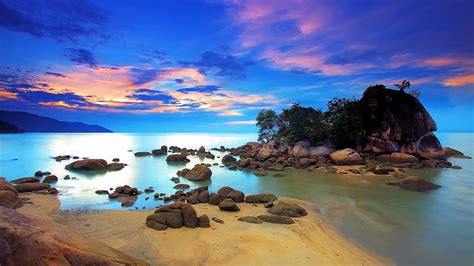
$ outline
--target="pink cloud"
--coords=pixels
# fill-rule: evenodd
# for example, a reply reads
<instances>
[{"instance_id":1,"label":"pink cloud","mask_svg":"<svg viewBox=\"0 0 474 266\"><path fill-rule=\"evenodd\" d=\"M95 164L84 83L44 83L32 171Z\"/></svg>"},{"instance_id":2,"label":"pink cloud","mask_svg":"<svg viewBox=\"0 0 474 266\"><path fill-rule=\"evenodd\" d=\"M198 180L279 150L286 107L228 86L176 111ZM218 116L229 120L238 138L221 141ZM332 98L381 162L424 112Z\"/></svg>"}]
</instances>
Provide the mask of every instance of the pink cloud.
<instances>
[{"instance_id":1,"label":"pink cloud","mask_svg":"<svg viewBox=\"0 0 474 266\"><path fill-rule=\"evenodd\" d=\"M445 79L442 83L443 85L452 87L470 85L474 85L474 74L469 74L465 75L457 76Z\"/></svg>"}]
</instances>

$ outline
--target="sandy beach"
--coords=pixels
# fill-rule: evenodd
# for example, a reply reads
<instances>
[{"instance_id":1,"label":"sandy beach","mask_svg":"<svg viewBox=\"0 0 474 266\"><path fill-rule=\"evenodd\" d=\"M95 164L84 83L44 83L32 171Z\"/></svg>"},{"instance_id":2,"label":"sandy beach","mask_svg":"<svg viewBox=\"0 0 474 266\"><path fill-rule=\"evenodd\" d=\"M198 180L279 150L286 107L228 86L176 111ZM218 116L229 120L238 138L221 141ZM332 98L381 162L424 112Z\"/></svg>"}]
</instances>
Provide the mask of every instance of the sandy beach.
<instances>
[{"instance_id":1,"label":"sandy beach","mask_svg":"<svg viewBox=\"0 0 474 266\"><path fill-rule=\"evenodd\" d=\"M211 221L211 228L199 228L195 229L185 228L156 231L145 226L145 219L153 210L139 211L116 210L112 211L59 211L60 202L54 195L22 194L32 202L17 210L21 213L48 219L68 227L93 240L97 241L154 265L172 265L176 264L199 265L215 265L219 264L234 265L248 264L254 265L385 265L389 263L345 239L320 217L316 206L300 200L285 198L279 199L287 202L296 203L308 210L308 216L295 219L296 223L292 225L285 225L265 223L261 224L253 224L237 221L238 217L250 215L254 216L267 213L263 205L239 204L241 210L237 212L228 212L220 211L217 206L206 204L193 205L198 214L207 214L210 218L217 217L223 220L224 225Z\"/></svg>"}]
</instances>

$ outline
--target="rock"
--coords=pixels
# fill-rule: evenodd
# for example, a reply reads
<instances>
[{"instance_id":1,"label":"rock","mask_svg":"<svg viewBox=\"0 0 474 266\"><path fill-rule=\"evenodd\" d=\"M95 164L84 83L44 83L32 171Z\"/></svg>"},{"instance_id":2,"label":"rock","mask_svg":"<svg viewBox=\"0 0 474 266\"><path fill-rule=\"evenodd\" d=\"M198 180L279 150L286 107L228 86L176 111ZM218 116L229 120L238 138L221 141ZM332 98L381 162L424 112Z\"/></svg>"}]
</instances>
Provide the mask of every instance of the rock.
<instances>
[{"instance_id":1,"label":"rock","mask_svg":"<svg viewBox=\"0 0 474 266\"><path fill-rule=\"evenodd\" d=\"M118 162L121 160L118 158L113 158L112 161L114 162Z\"/></svg>"},{"instance_id":2,"label":"rock","mask_svg":"<svg viewBox=\"0 0 474 266\"><path fill-rule=\"evenodd\" d=\"M198 148L198 153L206 153L205 147L204 146L200 146L199 150Z\"/></svg>"},{"instance_id":3,"label":"rock","mask_svg":"<svg viewBox=\"0 0 474 266\"><path fill-rule=\"evenodd\" d=\"M152 150L152 155L155 156L163 156L167 155L167 149L154 149L156 150Z\"/></svg>"},{"instance_id":4,"label":"rock","mask_svg":"<svg viewBox=\"0 0 474 266\"><path fill-rule=\"evenodd\" d=\"M51 220L42 218L35 216L24 215L14 210L0 207L0 264L3 265L147 265L145 262L134 258L99 242L90 239L63 225L56 223Z\"/></svg>"},{"instance_id":5,"label":"rock","mask_svg":"<svg viewBox=\"0 0 474 266\"><path fill-rule=\"evenodd\" d=\"M178 170L176 174L179 176L184 177L190 170L191 169L185 168L181 170Z\"/></svg>"},{"instance_id":6,"label":"rock","mask_svg":"<svg viewBox=\"0 0 474 266\"><path fill-rule=\"evenodd\" d=\"M308 157L309 155L310 145L312 145L308 142L304 141L298 141L293 148L292 153L293 157L297 158L301 158Z\"/></svg>"},{"instance_id":7,"label":"rock","mask_svg":"<svg viewBox=\"0 0 474 266\"><path fill-rule=\"evenodd\" d=\"M24 184L19 184L15 185L15 188L19 193L30 192L36 191L49 189L51 187L50 184L40 183L22 183Z\"/></svg>"},{"instance_id":8,"label":"rock","mask_svg":"<svg viewBox=\"0 0 474 266\"><path fill-rule=\"evenodd\" d=\"M186 184L178 184L173 187L176 189L189 189L190 187L190 185Z\"/></svg>"},{"instance_id":9,"label":"rock","mask_svg":"<svg viewBox=\"0 0 474 266\"><path fill-rule=\"evenodd\" d=\"M14 209L22 206L22 202L18 195L18 193L14 186L6 181L4 178L0 178L0 206L2 206L6 208L9 208Z\"/></svg>"},{"instance_id":10,"label":"rock","mask_svg":"<svg viewBox=\"0 0 474 266\"><path fill-rule=\"evenodd\" d=\"M372 171L372 172L377 175L387 175L391 172L386 169L382 168L377 168Z\"/></svg>"},{"instance_id":11,"label":"rock","mask_svg":"<svg viewBox=\"0 0 474 266\"><path fill-rule=\"evenodd\" d=\"M139 194L139 192L137 188L133 188L127 185L123 185L125 186L120 186L115 188L114 192L118 194L123 194L131 196L134 196Z\"/></svg>"},{"instance_id":12,"label":"rock","mask_svg":"<svg viewBox=\"0 0 474 266\"><path fill-rule=\"evenodd\" d=\"M471 159L473 159L469 156L464 155L464 153L458 150L448 147L444 147L443 150L443 152L446 158L453 157L458 158Z\"/></svg>"},{"instance_id":13,"label":"rock","mask_svg":"<svg viewBox=\"0 0 474 266\"><path fill-rule=\"evenodd\" d=\"M274 203L272 202L266 202L268 203L264 203L264 207L266 208L270 208L274 206Z\"/></svg>"},{"instance_id":14,"label":"rock","mask_svg":"<svg viewBox=\"0 0 474 266\"><path fill-rule=\"evenodd\" d=\"M301 167L301 168L305 168L312 165L316 164L318 161L318 159L312 158L301 158L299 161L299 163Z\"/></svg>"},{"instance_id":15,"label":"rock","mask_svg":"<svg viewBox=\"0 0 474 266\"><path fill-rule=\"evenodd\" d=\"M421 178L415 176L411 176L404 179L400 182L400 188L407 190L419 192L423 192L431 190L437 189L441 186L425 180Z\"/></svg>"},{"instance_id":16,"label":"rock","mask_svg":"<svg viewBox=\"0 0 474 266\"><path fill-rule=\"evenodd\" d=\"M170 180L177 184L178 183L180 183L180 179L176 177L172 177Z\"/></svg>"},{"instance_id":17,"label":"rock","mask_svg":"<svg viewBox=\"0 0 474 266\"><path fill-rule=\"evenodd\" d=\"M32 177L26 177L17 179L11 181L11 183L15 184L32 183L38 183L40 180L38 178Z\"/></svg>"},{"instance_id":18,"label":"rock","mask_svg":"<svg viewBox=\"0 0 474 266\"><path fill-rule=\"evenodd\" d=\"M456 170L462 169L462 167L457 165L454 165L450 167L453 169L458 169Z\"/></svg>"},{"instance_id":19,"label":"rock","mask_svg":"<svg viewBox=\"0 0 474 266\"><path fill-rule=\"evenodd\" d=\"M123 169L125 165L122 163L111 163L107 165L107 170L110 171L117 171Z\"/></svg>"},{"instance_id":20,"label":"rock","mask_svg":"<svg viewBox=\"0 0 474 266\"><path fill-rule=\"evenodd\" d=\"M190 205L185 205L181 208L182 212L183 220L183 224L185 227L192 228L196 228L198 225L198 219L197 214L194 208Z\"/></svg>"},{"instance_id":21,"label":"rock","mask_svg":"<svg viewBox=\"0 0 474 266\"><path fill-rule=\"evenodd\" d=\"M74 162L67 165L66 165L65 169L69 170L86 171L106 171L108 165L106 161L102 159L87 159L83 160L79 160Z\"/></svg>"},{"instance_id":22,"label":"rock","mask_svg":"<svg viewBox=\"0 0 474 266\"><path fill-rule=\"evenodd\" d=\"M195 165L185 176L185 178L192 181L203 181L208 180L211 178L212 172L207 166L203 165Z\"/></svg>"},{"instance_id":23,"label":"rock","mask_svg":"<svg viewBox=\"0 0 474 266\"><path fill-rule=\"evenodd\" d=\"M429 156L442 154L441 146L437 138L431 133L437 129L435 122L417 98L409 94L399 91L388 89L381 85L367 88L360 102L361 110L363 121L363 125L368 137L368 144L366 149L378 153L390 152L415 153L429 155Z\"/></svg>"},{"instance_id":24,"label":"rock","mask_svg":"<svg viewBox=\"0 0 474 266\"><path fill-rule=\"evenodd\" d=\"M252 194L254 195L249 195L245 198L245 202L248 203L263 203L272 202L277 200L277 198L275 195L271 194Z\"/></svg>"},{"instance_id":25,"label":"rock","mask_svg":"<svg viewBox=\"0 0 474 266\"><path fill-rule=\"evenodd\" d=\"M237 219L240 221L250 223L256 224L260 224L264 222L260 219L260 218L252 216L244 216Z\"/></svg>"},{"instance_id":26,"label":"rock","mask_svg":"<svg viewBox=\"0 0 474 266\"><path fill-rule=\"evenodd\" d=\"M419 162L418 158L412 155L403 153L395 152L394 153L381 155L377 156L376 159L383 162L390 162L398 164L411 163L417 163Z\"/></svg>"},{"instance_id":27,"label":"rock","mask_svg":"<svg viewBox=\"0 0 474 266\"><path fill-rule=\"evenodd\" d=\"M67 160L71 159L71 156L69 155L60 155L53 158L57 161Z\"/></svg>"},{"instance_id":28,"label":"rock","mask_svg":"<svg viewBox=\"0 0 474 266\"><path fill-rule=\"evenodd\" d=\"M52 195L56 195L60 193L59 192L56 188L51 188L47 190L48 193Z\"/></svg>"},{"instance_id":29,"label":"rock","mask_svg":"<svg viewBox=\"0 0 474 266\"><path fill-rule=\"evenodd\" d=\"M109 195L109 191L107 190L96 190L95 193L99 195Z\"/></svg>"},{"instance_id":30,"label":"rock","mask_svg":"<svg viewBox=\"0 0 474 266\"><path fill-rule=\"evenodd\" d=\"M204 215L199 216L198 219L198 223L199 227L204 228L209 228L210 226L210 221L208 216L204 214Z\"/></svg>"},{"instance_id":31,"label":"rock","mask_svg":"<svg viewBox=\"0 0 474 266\"><path fill-rule=\"evenodd\" d=\"M234 202L239 203L244 202L245 196L245 194L241 191L237 190L233 190L233 191L229 193L226 197L232 199Z\"/></svg>"},{"instance_id":32,"label":"rock","mask_svg":"<svg viewBox=\"0 0 474 266\"><path fill-rule=\"evenodd\" d=\"M109 199L116 199L121 195L119 193L113 192L115 193L111 193L109 196Z\"/></svg>"},{"instance_id":33,"label":"rock","mask_svg":"<svg viewBox=\"0 0 474 266\"><path fill-rule=\"evenodd\" d=\"M54 175L50 175L46 177L45 177L43 181L43 183L56 183L58 181L58 177Z\"/></svg>"},{"instance_id":34,"label":"rock","mask_svg":"<svg viewBox=\"0 0 474 266\"><path fill-rule=\"evenodd\" d=\"M279 224L294 224L294 220L292 218L284 216L272 215L259 215L258 218L265 222Z\"/></svg>"},{"instance_id":35,"label":"rock","mask_svg":"<svg viewBox=\"0 0 474 266\"><path fill-rule=\"evenodd\" d=\"M153 155L149 152L135 152L134 155L136 157L141 157L149 156Z\"/></svg>"},{"instance_id":36,"label":"rock","mask_svg":"<svg viewBox=\"0 0 474 266\"><path fill-rule=\"evenodd\" d=\"M217 194L212 194L209 199L208 203L212 205L219 205L225 198L224 196Z\"/></svg>"},{"instance_id":37,"label":"rock","mask_svg":"<svg viewBox=\"0 0 474 266\"><path fill-rule=\"evenodd\" d=\"M154 189L150 187L151 188L148 188L144 189L144 192L148 194L155 192L155 190Z\"/></svg>"},{"instance_id":38,"label":"rock","mask_svg":"<svg viewBox=\"0 0 474 266\"><path fill-rule=\"evenodd\" d=\"M277 173L272 176L276 177L285 177L285 175L281 173Z\"/></svg>"},{"instance_id":39,"label":"rock","mask_svg":"<svg viewBox=\"0 0 474 266\"><path fill-rule=\"evenodd\" d=\"M36 176L34 177L40 177L44 175L42 171L38 171L37 172L36 171L34 175Z\"/></svg>"},{"instance_id":40,"label":"rock","mask_svg":"<svg viewBox=\"0 0 474 266\"><path fill-rule=\"evenodd\" d=\"M168 229L168 226L155 221L151 219L146 221L146 226L153 229L160 231Z\"/></svg>"},{"instance_id":41,"label":"rock","mask_svg":"<svg viewBox=\"0 0 474 266\"><path fill-rule=\"evenodd\" d=\"M254 175L259 176L266 176L268 175L267 172L261 169L257 171L254 173Z\"/></svg>"},{"instance_id":42,"label":"rock","mask_svg":"<svg viewBox=\"0 0 474 266\"><path fill-rule=\"evenodd\" d=\"M204 190L199 193L198 198L199 203L208 203L209 201L209 194L208 190Z\"/></svg>"},{"instance_id":43,"label":"rock","mask_svg":"<svg viewBox=\"0 0 474 266\"><path fill-rule=\"evenodd\" d=\"M130 199L128 199L126 200L121 203L121 207L124 207L125 208L133 206L136 200Z\"/></svg>"},{"instance_id":44,"label":"rock","mask_svg":"<svg viewBox=\"0 0 474 266\"><path fill-rule=\"evenodd\" d=\"M227 198L225 199L219 203L219 209L225 211L239 211L240 209L236 203L230 198Z\"/></svg>"},{"instance_id":45,"label":"rock","mask_svg":"<svg viewBox=\"0 0 474 266\"><path fill-rule=\"evenodd\" d=\"M268 209L268 212L272 214L283 216L293 217L297 217L306 216L307 214L306 210L300 206L296 204L289 203L283 202L280 201L272 207Z\"/></svg>"},{"instance_id":46,"label":"rock","mask_svg":"<svg viewBox=\"0 0 474 266\"><path fill-rule=\"evenodd\" d=\"M363 164L364 160L363 159L359 154L359 153L352 149L348 148L345 149L337 151L334 152L329 155L332 161L337 165L358 165Z\"/></svg>"},{"instance_id":47,"label":"rock","mask_svg":"<svg viewBox=\"0 0 474 266\"><path fill-rule=\"evenodd\" d=\"M400 182L396 181L390 181L392 182L387 182L386 185L393 186L400 186Z\"/></svg>"},{"instance_id":48,"label":"rock","mask_svg":"<svg viewBox=\"0 0 474 266\"><path fill-rule=\"evenodd\" d=\"M267 170L278 171L283 171L284 169L283 165L282 165L278 163L277 163L275 164L274 164L266 169L269 169Z\"/></svg>"},{"instance_id":49,"label":"rock","mask_svg":"<svg viewBox=\"0 0 474 266\"><path fill-rule=\"evenodd\" d=\"M223 224L224 224L224 221L223 220L216 217L213 217L212 220L218 223Z\"/></svg>"},{"instance_id":50,"label":"rock","mask_svg":"<svg viewBox=\"0 0 474 266\"><path fill-rule=\"evenodd\" d=\"M169 154L166 159L167 163L185 163L189 162L189 161L186 156L185 156L178 154Z\"/></svg>"},{"instance_id":51,"label":"rock","mask_svg":"<svg viewBox=\"0 0 474 266\"><path fill-rule=\"evenodd\" d=\"M234 164L237 160L233 156L226 154L222 159L222 163L226 166L228 166Z\"/></svg>"},{"instance_id":52,"label":"rock","mask_svg":"<svg viewBox=\"0 0 474 266\"><path fill-rule=\"evenodd\" d=\"M315 147L311 147L309 148L309 152L308 156L311 158L317 158L321 156L328 157L331 152L331 150L325 146L319 146Z\"/></svg>"}]
</instances>

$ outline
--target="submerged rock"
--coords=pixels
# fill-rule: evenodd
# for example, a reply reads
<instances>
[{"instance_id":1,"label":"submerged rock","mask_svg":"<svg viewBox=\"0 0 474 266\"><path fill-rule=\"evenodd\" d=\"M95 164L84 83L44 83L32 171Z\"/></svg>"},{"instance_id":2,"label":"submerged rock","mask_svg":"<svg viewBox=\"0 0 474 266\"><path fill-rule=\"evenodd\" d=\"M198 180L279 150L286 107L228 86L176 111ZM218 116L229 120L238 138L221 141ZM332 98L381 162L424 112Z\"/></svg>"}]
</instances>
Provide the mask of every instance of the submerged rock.
<instances>
[{"instance_id":1,"label":"submerged rock","mask_svg":"<svg viewBox=\"0 0 474 266\"><path fill-rule=\"evenodd\" d=\"M196 165L190 171L186 173L185 178L192 181L203 181L208 180L211 178L212 174L212 172L207 166L203 165Z\"/></svg>"},{"instance_id":2,"label":"submerged rock","mask_svg":"<svg viewBox=\"0 0 474 266\"><path fill-rule=\"evenodd\" d=\"M149 152L135 152L134 155L136 157L141 157L149 156L153 155Z\"/></svg>"},{"instance_id":3,"label":"submerged rock","mask_svg":"<svg viewBox=\"0 0 474 266\"><path fill-rule=\"evenodd\" d=\"M402 180L399 185L402 189L419 192L423 192L440 188L441 186L437 184L425 180L419 177L415 176L411 176Z\"/></svg>"}]
</instances>

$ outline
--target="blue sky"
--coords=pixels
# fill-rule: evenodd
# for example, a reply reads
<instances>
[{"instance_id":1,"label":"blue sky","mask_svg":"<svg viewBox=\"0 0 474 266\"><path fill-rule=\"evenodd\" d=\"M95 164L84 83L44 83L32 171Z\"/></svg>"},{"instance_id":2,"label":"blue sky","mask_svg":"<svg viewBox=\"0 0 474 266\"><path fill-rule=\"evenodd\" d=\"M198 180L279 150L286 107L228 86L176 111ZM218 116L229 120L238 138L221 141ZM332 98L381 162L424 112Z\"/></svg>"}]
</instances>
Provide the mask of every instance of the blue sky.
<instances>
[{"instance_id":1,"label":"blue sky","mask_svg":"<svg viewBox=\"0 0 474 266\"><path fill-rule=\"evenodd\" d=\"M21 1L0 0L0 109L27 111L63 120L99 124L115 131L134 132L196 132L200 131L235 132L255 132L254 118L260 109L280 110L295 102L325 110L327 101L335 97L359 97L367 86L378 83L390 86L405 79L410 80L413 88L421 91L420 99L437 122L439 131L474 131L473 103L474 97L474 2L461 0L407 1L318 1L314 0L280 1L65 1L54 0Z\"/></svg>"}]
</instances>

